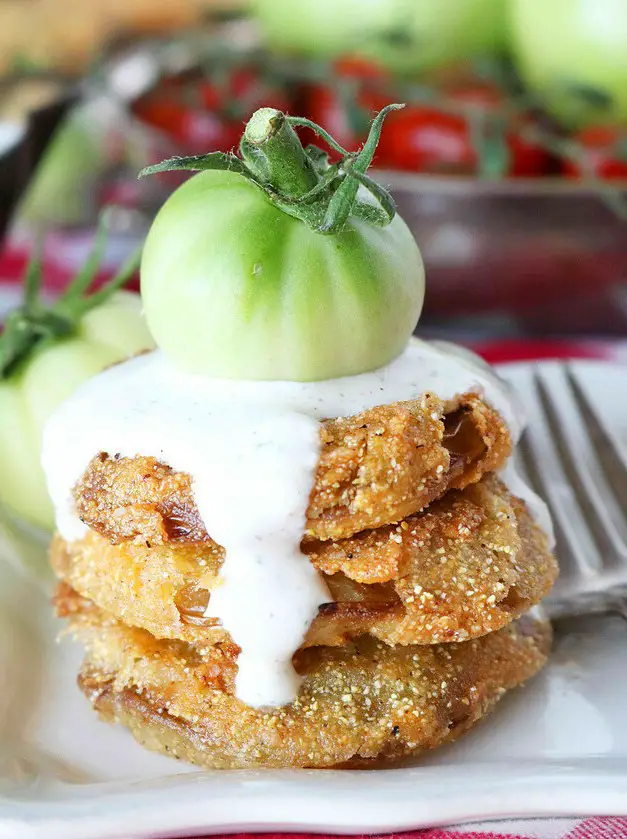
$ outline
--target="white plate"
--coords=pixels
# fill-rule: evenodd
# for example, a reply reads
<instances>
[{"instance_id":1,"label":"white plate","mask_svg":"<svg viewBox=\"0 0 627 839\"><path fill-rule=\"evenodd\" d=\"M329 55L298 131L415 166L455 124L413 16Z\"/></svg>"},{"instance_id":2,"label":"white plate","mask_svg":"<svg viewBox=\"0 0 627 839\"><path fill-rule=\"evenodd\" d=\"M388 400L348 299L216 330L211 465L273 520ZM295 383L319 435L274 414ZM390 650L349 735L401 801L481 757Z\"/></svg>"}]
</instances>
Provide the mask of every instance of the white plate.
<instances>
[{"instance_id":1,"label":"white plate","mask_svg":"<svg viewBox=\"0 0 627 839\"><path fill-rule=\"evenodd\" d=\"M559 635L549 667L526 687L508 696L490 717L459 742L424 758L412 766L384 771L308 771L202 772L140 749L125 730L99 722L74 683L82 652L67 639L55 644L60 625L49 615L48 583L22 569L45 566L41 549L5 528L0 596L0 752L0 839L130 839L134 837L169 837L244 830L303 830L351 833L397 830L475 819L553 815L627 815L627 726L624 719L627 688L627 623L619 618L597 618L574 621ZM602 396L606 415L627 434L626 367L586 361L575 366L584 385ZM526 365L508 367L507 376L525 375Z\"/></svg>"}]
</instances>

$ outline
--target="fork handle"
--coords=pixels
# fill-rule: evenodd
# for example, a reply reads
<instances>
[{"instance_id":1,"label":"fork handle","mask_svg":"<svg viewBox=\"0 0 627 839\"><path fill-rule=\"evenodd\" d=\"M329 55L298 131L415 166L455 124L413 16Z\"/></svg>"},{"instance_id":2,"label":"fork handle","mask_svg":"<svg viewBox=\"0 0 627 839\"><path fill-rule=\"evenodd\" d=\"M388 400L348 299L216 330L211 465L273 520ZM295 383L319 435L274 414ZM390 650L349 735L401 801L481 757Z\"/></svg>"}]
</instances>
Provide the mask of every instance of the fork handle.
<instances>
[{"instance_id":1,"label":"fork handle","mask_svg":"<svg viewBox=\"0 0 627 839\"><path fill-rule=\"evenodd\" d=\"M622 589L618 591L606 592L593 592L572 597L556 598L550 598L543 602L542 606L550 619L554 622L576 617L581 617L589 615L599 615L616 614L627 620L627 590Z\"/></svg>"}]
</instances>

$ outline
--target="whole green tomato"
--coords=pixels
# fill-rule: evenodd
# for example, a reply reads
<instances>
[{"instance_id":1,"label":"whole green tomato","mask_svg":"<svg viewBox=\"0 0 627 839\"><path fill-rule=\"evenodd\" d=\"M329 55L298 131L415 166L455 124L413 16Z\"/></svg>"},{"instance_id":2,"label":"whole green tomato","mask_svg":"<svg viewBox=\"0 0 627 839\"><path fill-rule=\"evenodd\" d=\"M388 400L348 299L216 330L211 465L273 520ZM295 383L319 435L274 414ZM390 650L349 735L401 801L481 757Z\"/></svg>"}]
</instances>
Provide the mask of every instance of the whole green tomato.
<instances>
[{"instance_id":1,"label":"whole green tomato","mask_svg":"<svg viewBox=\"0 0 627 839\"><path fill-rule=\"evenodd\" d=\"M147 321L158 345L185 369L213 376L248 379L312 380L356 373L382 365L401 352L419 316L423 297L423 265L415 240L399 215L385 228L352 219L342 233L324 237L273 205L258 188L230 172L204 172L190 179L172 195L156 217L145 244L141 268L141 290Z\"/></svg>"},{"instance_id":2,"label":"whole green tomato","mask_svg":"<svg viewBox=\"0 0 627 839\"><path fill-rule=\"evenodd\" d=\"M496 51L503 46L506 16L505 0L388 0L254 0L253 8L267 42L274 49L296 52L319 57L337 57L345 54L358 55L374 60L396 72L407 73L435 67L450 61L463 60L472 56Z\"/></svg>"},{"instance_id":3,"label":"whole green tomato","mask_svg":"<svg viewBox=\"0 0 627 839\"><path fill-rule=\"evenodd\" d=\"M324 130L310 122L266 107L258 110L248 122L240 146L241 157L218 153L185 159L175 158L147 171L152 172L178 168L205 169L176 190L157 215L146 240L141 265L141 291L148 325L158 345L179 365L193 372L223 378L307 381L346 376L383 366L403 350L420 315L424 294L424 269L418 246L386 190L367 176L386 114L403 106L389 105L374 119L368 139L358 155L344 152ZM305 151L292 125L309 125L345 156L332 167L326 155L311 145Z\"/></svg>"},{"instance_id":4,"label":"whole green tomato","mask_svg":"<svg viewBox=\"0 0 627 839\"><path fill-rule=\"evenodd\" d=\"M553 116L566 127L580 127L593 122L627 122L627 0L510 0L510 17L512 50L517 67L524 81Z\"/></svg>"},{"instance_id":5,"label":"whole green tomato","mask_svg":"<svg viewBox=\"0 0 627 839\"><path fill-rule=\"evenodd\" d=\"M66 337L52 338L35 347L12 369L5 365L0 381L0 503L25 521L45 529L52 529L54 516L39 458L44 425L57 406L85 381L108 366L155 345L143 320L139 295L118 290L101 303L82 314ZM6 353L0 353L0 361L6 361Z\"/></svg>"}]
</instances>

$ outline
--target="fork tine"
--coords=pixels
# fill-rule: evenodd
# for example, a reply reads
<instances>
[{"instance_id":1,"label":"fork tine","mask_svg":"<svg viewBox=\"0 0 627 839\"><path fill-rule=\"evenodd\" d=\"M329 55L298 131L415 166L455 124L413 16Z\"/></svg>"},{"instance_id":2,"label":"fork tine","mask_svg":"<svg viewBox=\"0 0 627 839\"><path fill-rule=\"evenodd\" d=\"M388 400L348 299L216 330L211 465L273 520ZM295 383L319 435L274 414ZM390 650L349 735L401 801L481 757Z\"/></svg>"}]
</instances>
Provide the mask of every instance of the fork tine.
<instances>
[{"instance_id":1,"label":"fork tine","mask_svg":"<svg viewBox=\"0 0 627 839\"><path fill-rule=\"evenodd\" d=\"M529 417L529 423L521 446L528 468L540 493L548 502L554 521L562 571L560 587L564 588L577 582L577 577L593 578L602 566L602 559L570 483L566 475L556 448L554 436L539 394L536 374L532 372L521 377L517 376L515 384L523 398Z\"/></svg>"},{"instance_id":2,"label":"fork tine","mask_svg":"<svg viewBox=\"0 0 627 839\"><path fill-rule=\"evenodd\" d=\"M519 444L519 450L526 465L532 488L546 500L552 517L556 542L555 549L560 565L560 574L557 584L560 588L573 586L580 577L592 579L596 575L601 564L601 558L597 556L593 540L587 530L582 516L573 516L572 512L573 504L557 488L553 491L549 489L550 470L545 470L539 465L544 462L539 456L537 441L532 439L534 435L527 430Z\"/></svg>"},{"instance_id":3,"label":"fork tine","mask_svg":"<svg viewBox=\"0 0 627 839\"><path fill-rule=\"evenodd\" d=\"M549 385L540 376L536 376L539 395L545 409L547 419L553 430L556 447L566 474L576 494L582 511L599 547L602 561L609 563L627 562L627 524L615 495L604 474L603 467L592 443L588 427L563 366L559 365Z\"/></svg>"},{"instance_id":4,"label":"fork tine","mask_svg":"<svg viewBox=\"0 0 627 839\"><path fill-rule=\"evenodd\" d=\"M557 585L564 585L568 577L581 572L579 559L571 550L568 537L563 525L563 520L555 506L547 496L546 487L537 468L537 462L533 444L530 440L531 434L527 430L519 443L517 449L520 456L519 461L522 464L527 481L533 490L546 499L552 516L555 540L556 555L559 557L561 570ZM588 573L586 568L583 573Z\"/></svg>"},{"instance_id":5,"label":"fork tine","mask_svg":"<svg viewBox=\"0 0 627 839\"><path fill-rule=\"evenodd\" d=\"M603 463L608 480L613 486L616 500L623 512L627 512L627 446L603 421L577 378L571 365L566 365L565 370L566 377L569 384L592 443L595 447L600 459Z\"/></svg>"},{"instance_id":6,"label":"fork tine","mask_svg":"<svg viewBox=\"0 0 627 839\"><path fill-rule=\"evenodd\" d=\"M559 617L615 611L627 619L627 443L611 432L610 421L617 428L623 428L620 412L614 416L610 411L618 407L610 398L608 411L601 413L591 398L598 385L608 380L613 388L621 388L621 371L609 366L607 377L599 370L600 382L588 378L597 372L595 367L573 363L572 367L554 362L544 362L537 365L514 365L500 371L522 396L528 415L529 425L518 452L527 462L527 471L532 484L545 497L553 514L561 573L557 584L545 602L551 617Z\"/></svg>"}]
</instances>

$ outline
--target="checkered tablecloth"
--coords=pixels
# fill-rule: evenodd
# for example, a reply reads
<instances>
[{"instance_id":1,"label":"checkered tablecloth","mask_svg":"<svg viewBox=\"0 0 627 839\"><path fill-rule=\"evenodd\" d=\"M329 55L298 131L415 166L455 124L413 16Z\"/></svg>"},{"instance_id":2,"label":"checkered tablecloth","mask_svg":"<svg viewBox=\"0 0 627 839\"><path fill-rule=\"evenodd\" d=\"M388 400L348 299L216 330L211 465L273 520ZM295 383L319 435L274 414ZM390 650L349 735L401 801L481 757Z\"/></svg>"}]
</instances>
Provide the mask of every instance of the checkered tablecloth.
<instances>
[{"instance_id":1,"label":"checkered tablecloth","mask_svg":"<svg viewBox=\"0 0 627 839\"><path fill-rule=\"evenodd\" d=\"M565 819L513 820L472 824L390 834L378 834L376 839L627 839L627 818L591 818L580 820ZM295 833L265 833L263 839L348 839L333 834L317 834L313 838L311 834ZM254 834L233 834L229 839L253 839ZM365 839L363 833L349 839ZM189 839L201 839L201 837L189 837Z\"/></svg>"},{"instance_id":2,"label":"checkered tablecloth","mask_svg":"<svg viewBox=\"0 0 627 839\"><path fill-rule=\"evenodd\" d=\"M627 818L592 818L582 820L560 819L522 820L472 824L391 834L379 834L376 839L627 839ZM313 839L312 834L292 833L265 833L263 839ZM316 834L315 839L348 839L332 834ZM233 834L229 839L253 839L253 834ZM362 839L362 834L349 839ZM199 837L190 837L190 839L202 839Z\"/></svg>"}]
</instances>

